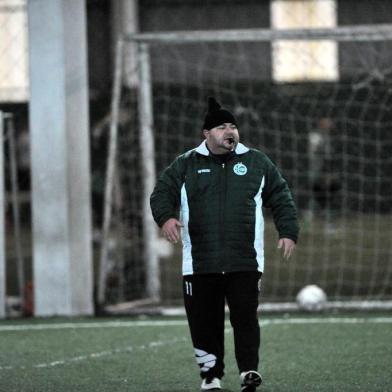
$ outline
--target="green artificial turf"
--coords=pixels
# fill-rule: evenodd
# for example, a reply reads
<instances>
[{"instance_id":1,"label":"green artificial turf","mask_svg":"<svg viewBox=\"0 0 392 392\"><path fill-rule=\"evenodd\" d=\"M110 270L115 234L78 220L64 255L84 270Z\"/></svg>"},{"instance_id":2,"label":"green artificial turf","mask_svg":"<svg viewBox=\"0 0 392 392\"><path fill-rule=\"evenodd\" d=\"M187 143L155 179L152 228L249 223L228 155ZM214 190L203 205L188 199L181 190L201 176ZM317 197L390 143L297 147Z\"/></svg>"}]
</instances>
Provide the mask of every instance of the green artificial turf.
<instances>
[{"instance_id":1,"label":"green artificial turf","mask_svg":"<svg viewBox=\"0 0 392 392\"><path fill-rule=\"evenodd\" d=\"M189 392L199 390L200 382L187 327L184 319L146 319L147 324L135 325L136 319L120 319L118 326L102 328L104 323L114 323L114 319L60 320L6 321L0 322L0 392L52 391L110 391ZM264 379L261 391L392 391L392 372L390 368L392 361L392 315L374 315L361 315L339 316L331 318L327 315L292 315L288 317L261 317L262 329L261 370ZM223 381L224 391L239 392L239 381L233 351L232 332L227 324L226 335L226 375ZM64 323L71 324L76 328L31 330L29 326L40 325L59 326ZM4 331L5 327L11 325L24 326L28 330Z\"/></svg>"}]
</instances>

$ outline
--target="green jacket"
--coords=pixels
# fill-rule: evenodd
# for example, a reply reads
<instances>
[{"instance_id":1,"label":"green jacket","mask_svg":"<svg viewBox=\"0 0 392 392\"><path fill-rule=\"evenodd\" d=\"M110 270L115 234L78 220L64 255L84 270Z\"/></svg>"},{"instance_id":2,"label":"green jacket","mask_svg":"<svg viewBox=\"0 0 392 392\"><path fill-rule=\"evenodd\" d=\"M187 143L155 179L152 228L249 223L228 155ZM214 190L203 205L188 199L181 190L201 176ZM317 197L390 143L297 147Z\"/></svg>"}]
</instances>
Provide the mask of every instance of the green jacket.
<instances>
[{"instance_id":1,"label":"green jacket","mask_svg":"<svg viewBox=\"0 0 392 392\"><path fill-rule=\"evenodd\" d=\"M298 228L296 208L288 186L276 167L266 155L258 150L248 148L240 143L236 146L235 155L225 164L218 163L210 154L204 141L200 146L181 155L160 175L150 199L153 216L158 225L162 226L169 218L177 217L180 211L180 219L184 226L182 230L183 252L183 275L242 271L264 271L264 223L262 207L271 208L275 224L280 238L289 238L297 242Z\"/></svg>"}]
</instances>

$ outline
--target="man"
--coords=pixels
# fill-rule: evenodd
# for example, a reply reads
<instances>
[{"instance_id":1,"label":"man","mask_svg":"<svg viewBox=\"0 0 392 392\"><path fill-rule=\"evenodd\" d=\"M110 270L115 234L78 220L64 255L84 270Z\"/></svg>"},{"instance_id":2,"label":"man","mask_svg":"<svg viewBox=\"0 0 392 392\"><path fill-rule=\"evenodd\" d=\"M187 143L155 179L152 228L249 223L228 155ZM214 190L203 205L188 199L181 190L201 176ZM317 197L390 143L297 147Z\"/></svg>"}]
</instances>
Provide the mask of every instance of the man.
<instances>
[{"instance_id":1,"label":"man","mask_svg":"<svg viewBox=\"0 0 392 392\"><path fill-rule=\"evenodd\" d=\"M205 140L196 148L178 157L161 175L151 196L151 206L154 218L168 240L174 243L180 239L180 228L183 242L183 279L184 301L194 349L202 380L201 390L220 390L224 369L224 309L226 300L230 311L230 321L234 331L235 354L240 374L241 392L253 392L261 383L261 376L258 372L260 333L257 314L260 278L264 270L262 206L271 208L275 224L279 234L278 248L283 248L284 258L289 258L294 249L298 234L298 228L295 205L287 185L274 164L265 154L255 149L251 149L240 143L236 120L230 112L223 109L213 98L209 98L208 109L203 128ZM181 211L178 219L177 210Z\"/></svg>"}]
</instances>

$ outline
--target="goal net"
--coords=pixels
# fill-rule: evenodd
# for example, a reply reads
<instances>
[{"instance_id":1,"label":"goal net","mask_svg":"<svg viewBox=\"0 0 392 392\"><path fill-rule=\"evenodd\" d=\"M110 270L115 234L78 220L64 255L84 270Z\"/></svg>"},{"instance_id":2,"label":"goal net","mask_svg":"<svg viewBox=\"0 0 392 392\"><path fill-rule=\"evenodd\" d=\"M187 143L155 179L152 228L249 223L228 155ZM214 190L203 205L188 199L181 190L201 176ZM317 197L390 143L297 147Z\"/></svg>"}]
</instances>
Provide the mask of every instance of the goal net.
<instances>
[{"instance_id":1,"label":"goal net","mask_svg":"<svg viewBox=\"0 0 392 392\"><path fill-rule=\"evenodd\" d=\"M390 61L392 29L389 25L364 26L293 30L250 30L210 31L142 34L124 37L116 50L119 60L116 75L118 88L113 100L112 138L118 142L111 157L113 164L112 174L106 177L112 197L108 200L112 210L106 216L107 228L103 243L105 250L101 265L103 273L104 300L106 304L153 298L166 305L181 303L181 245L172 245L163 240L150 215L148 199L157 175L178 155L197 146L202 140L202 126L208 96L213 96L237 117L241 140L244 144L263 150L277 163L290 186L298 207L301 231L295 255L289 262L284 261L276 248L278 238L269 213L265 211L266 228L265 232L266 260L262 292L263 302L294 302L297 292L306 284L316 284L324 289L330 301L387 301L392 299L392 251L389 243L392 236L392 111L392 70ZM133 67L127 55L130 49L136 51L138 63Z\"/></svg>"}]
</instances>

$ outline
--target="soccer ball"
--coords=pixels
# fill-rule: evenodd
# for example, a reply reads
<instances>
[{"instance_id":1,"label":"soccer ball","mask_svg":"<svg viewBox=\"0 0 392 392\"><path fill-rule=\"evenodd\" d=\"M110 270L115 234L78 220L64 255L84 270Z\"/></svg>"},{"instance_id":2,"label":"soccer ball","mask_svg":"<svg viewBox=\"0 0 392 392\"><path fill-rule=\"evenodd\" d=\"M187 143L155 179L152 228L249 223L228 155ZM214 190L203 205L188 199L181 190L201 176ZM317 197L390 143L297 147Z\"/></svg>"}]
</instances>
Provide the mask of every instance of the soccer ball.
<instances>
[{"instance_id":1,"label":"soccer ball","mask_svg":"<svg viewBox=\"0 0 392 392\"><path fill-rule=\"evenodd\" d=\"M297 295L296 300L298 305L300 309L307 311L318 311L323 310L325 306L327 301L327 297L325 293L321 288L316 285L307 285L301 289Z\"/></svg>"}]
</instances>

